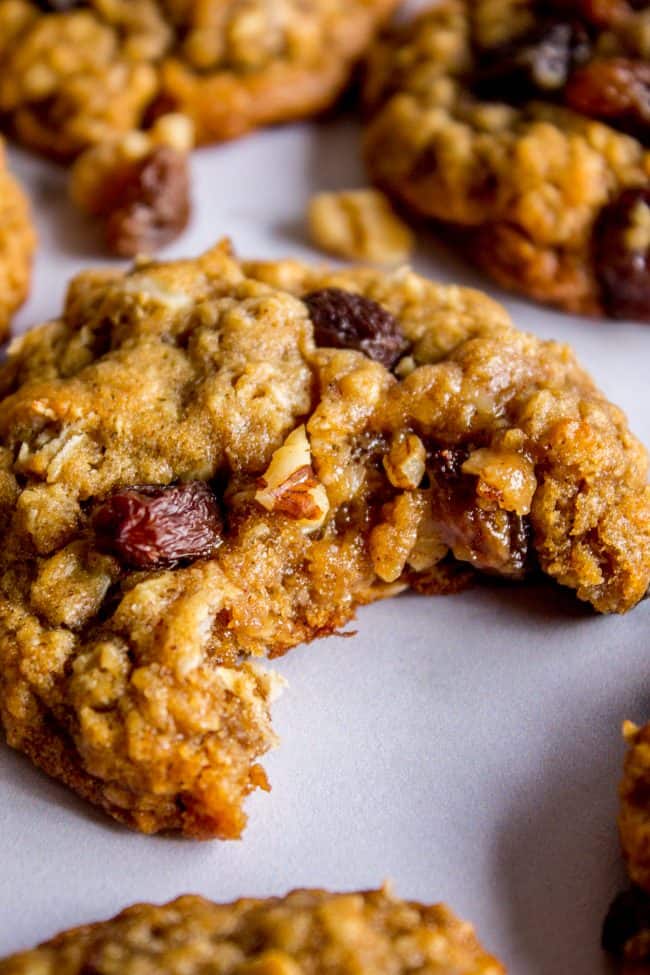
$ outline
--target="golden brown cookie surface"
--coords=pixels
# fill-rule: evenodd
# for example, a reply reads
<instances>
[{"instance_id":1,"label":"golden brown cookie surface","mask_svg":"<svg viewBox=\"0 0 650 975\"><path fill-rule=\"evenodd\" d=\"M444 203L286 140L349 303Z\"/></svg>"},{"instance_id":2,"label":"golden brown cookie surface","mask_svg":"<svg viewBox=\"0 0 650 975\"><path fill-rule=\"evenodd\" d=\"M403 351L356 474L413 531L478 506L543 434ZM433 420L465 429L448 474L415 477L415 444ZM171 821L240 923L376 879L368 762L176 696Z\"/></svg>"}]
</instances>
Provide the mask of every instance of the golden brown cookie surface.
<instances>
[{"instance_id":1,"label":"golden brown cookie surface","mask_svg":"<svg viewBox=\"0 0 650 975\"><path fill-rule=\"evenodd\" d=\"M434 284L408 271L330 270L291 262L237 262L222 245L196 260L162 264L141 262L129 273L85 271L72 282L62 318L16 340L0 373L0 513L5 539L0 557L0 711L9 742L50 773L121 820L146 832L174 828L193 836L237 837L245 824L242 802L251 790L267 783L257 760L275 743L268 710L276 682L252 658L279 655L297 644L341 628L359 605L410 587L427 594L458 589L477 571L518 579L539 568L603 612L625 612L643 596L650 580L650 491L646 483L647 456L618 409L604 399L567 347L518 332L498 305L476 291Z\"/></svg>"},{"instance_id":2,"label":"golden brown cookie surface","mask_svg":"<svg viewBox=\"0 0 650 975\"><path fill-rule=\"evenodd\" d=\"M650 61L650 12L621 3L552 3L541 0L451 0L427 12L378 43L369 61L365 92L369 118L365 139L366 159L373 178L415 212L447 223L466 252L502 286L574 312L650 321Z\"/></svg>"},{"instance_id":3,"label":"golden brown cookie surface","mask_svg":"<svg viewBox=\"0 0 650 975\"><path fill-rule=\"evenodd\" d=\"M370 972L403 975L413 971L426 975L503 975L505 968L482 948L470 924L459 919L443 904L429 906L397 899L385 890L335 894L319 890L295 890L282 898L242 899L230 904L216 904L201 897L188 895L164 905L139 904L129 908L113 919L68 931L33 950L0 961L0 975L80 975L91 970L98 975L136 975L145 971L151 975L198 975L208 971L217 975L318 975L331 972L346 975Z\"/></svg>"},{"instance_id":4,"label":"golden brown cookie surface","mask_svg":"<svg viewBox=\"0 0 650 975\"><path fill-rule=\"evenodd\" d=\"M38 3L27 0L0 0L0 108L19 140L53 158L71 158L90 145L113 139L141 125L146 113L179 110L193 118L198 142L206 143L235 137L259 126L314 114L330 105L345 86L354 65L367 46L380 22L389 14L396 0L284 0L270 4L262 0L189 0L141 0L91 0L76 4Z\"/></svg>"}]
</instances>

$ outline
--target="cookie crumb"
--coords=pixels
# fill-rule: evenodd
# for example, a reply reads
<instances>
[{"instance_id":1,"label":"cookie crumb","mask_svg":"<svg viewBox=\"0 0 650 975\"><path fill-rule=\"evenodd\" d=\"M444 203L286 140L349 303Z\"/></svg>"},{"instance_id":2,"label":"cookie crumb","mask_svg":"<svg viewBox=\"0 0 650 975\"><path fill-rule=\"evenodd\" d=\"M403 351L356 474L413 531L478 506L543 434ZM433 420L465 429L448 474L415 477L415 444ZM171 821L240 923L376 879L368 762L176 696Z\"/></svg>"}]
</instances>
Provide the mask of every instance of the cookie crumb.
<instances>
[{"instance_id":1,"label":"cookie crumb","mask_svg":"<svg viewBox=\"0 0 650 975\"><path fill-rule=\"evenodd\" d=\"M376 264L392 266L408 261L414 247L413 233L395 213L385 195L373 188L339 192L323 192L312 197L308 210L308 222L310 239L318 248L345 259L369 261Z\"/></svg>"}]
</instances>

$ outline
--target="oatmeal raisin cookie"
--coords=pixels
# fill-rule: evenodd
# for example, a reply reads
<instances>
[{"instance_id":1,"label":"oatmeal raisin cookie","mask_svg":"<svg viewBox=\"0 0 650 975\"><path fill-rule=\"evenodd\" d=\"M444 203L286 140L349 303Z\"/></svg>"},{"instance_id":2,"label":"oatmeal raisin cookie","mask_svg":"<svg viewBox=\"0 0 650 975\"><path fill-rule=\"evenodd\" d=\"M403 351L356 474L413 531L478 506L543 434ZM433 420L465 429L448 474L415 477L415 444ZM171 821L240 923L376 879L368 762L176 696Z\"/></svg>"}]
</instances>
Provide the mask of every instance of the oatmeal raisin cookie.
<instances>
[{"instance_id":1,"label":"oatmeal raisin cookie","mask_svg":"<svg viewBox=\"0 0 650 975\"><path fill-rule=\"evenodd\" d=\"M650 8L617 0L446 0L384 37L370 56L364 90L368 121L364 144L368 168L375 181L413 211L445 224L444 233L458 244L502 286L576 313L650 321L650 22Z\"/></svg>"},{"instance_id":2,"label":"oatmeal raisin cookie","mask_svg":"<svg viewBox=\"0 0 650 975\"><path fill-rule=\"evenodd\" d=\"M214 975L356 975L379 971L388 975L505 975L503 966L483 949L469 923L459 920L443 903L431 906L399 900L385 890L332 894L319 890L295 890L282 898L242 899L230 904L218 904L190 894L164 905L138 904L107 921L70 930L35 949L0 961L0 975L79 975L91 971L97 975L167 975L201 975L209 970Z\"/></svg>"},{"instance_id":3,"label":"oatmeal raisin cookie","mask_svg":"<svg viewBox=\"0 0 650 975\"><path fill-rule=\"evenodd\" d=\"M0 340L6 338L12 315L25 299L29 291L33 253L36 245L36 238L29 205L24 193L6 167L4 145L0 139Z\"/></svg>"},{"instance_id":4,"label":"oatmeal raisin cookie","mask_svg":"<svg viewBox=\"0 0 650 975\"><path fill-rule=\"evenodd\" d=\"M111 270L82 272L71 284L62 317L16 339L0 372L0 713L10 744L121 821L145 831L176 829L192 836L238 837L244 825L243 799L266 781L258 760L275 742L268 713L275 681L256 661L342 627L360 605L410 587L425 593L454 591L478 571L517 580L539 569L603 612L626 612L643 596L650 581L650 499L646 452L629 431L623 413L602 396L567 347L516 331L502 307L475 291L432 283L405 269L390 273L369 269L327 270L292 262L237 262L224 243L195 260L163 264L141 261L126 274Z\"/></svg>"},{"instance_id":5,"label":"oatmeal raisin cookie","mask_svg":"<svg viewBox=\"0 0 650 975\"><path fill-rule=\"evenodd\" d=\"M19 140L51 157L69 159L90 145L113 139L141 125L146 116L179 110L193 118L199 143L233 138L261 125L312 115L330 105L337 98L380 22L389 14L396 0L245 0L138 0L87 0L65 5L34 0L0 0L0 112Z\"/></svg>"}]
</instances>

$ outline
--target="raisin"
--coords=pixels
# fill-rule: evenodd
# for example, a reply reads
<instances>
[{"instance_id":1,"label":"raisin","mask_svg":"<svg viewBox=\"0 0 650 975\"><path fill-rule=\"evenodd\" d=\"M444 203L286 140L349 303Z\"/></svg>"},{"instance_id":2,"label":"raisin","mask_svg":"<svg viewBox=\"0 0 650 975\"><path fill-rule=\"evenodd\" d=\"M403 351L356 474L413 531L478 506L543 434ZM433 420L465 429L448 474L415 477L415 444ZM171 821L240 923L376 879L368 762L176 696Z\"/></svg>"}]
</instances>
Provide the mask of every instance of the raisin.
<instances>
[{"instance_id":1,"label":"raisin","mask_svg":"<svg viewBox=\"0 0 650 975\"><path fill-rule=\"evenodd\" d=\"M131 257L143 252L153 252L175 238L187 225L190 213L188 163L186 154L167 146L159 146L144 158L134 163L119 175L119 186L111 188L110 196L112 205L106 226L107 243L112 252L120 256Z\"/></svg>"},{"instance_id":2,"label":"raisin","mask_svg":"<svg viewBox=\"0 0 650 975\"><path fill-rule=\"evenodd\" d=\"M99 504L94 513L92 521L100 546L117 555L124 564L133 569L150 569L171 566L180 561L208 558L214 555L222 541L222 520L217 500L208 485L201 480L165 486L137 486L118 491Z\"/></svg>"},{"instance_id":3,"label":"raisin","mask_svg":"<svg viewBox=\"0 0 650 975\"><path fill-rule=\"evenodd\" d=\"M650 64L643 61L620 58L609 58L596 60L576 70L572 75L565 89L564 98L569 107L586 115L602 120L639 138L642 142L647 142L650 136Z\"/></svg>"},{"instance_id":4,"label":"raisin","mask_svg":"<svg viewBox=\"0 0 650 975\"><path fill-rule=\"evenodd\" d=\"M473 86L480 97L511 102L519 102L540 94L545 95L561 90L575 67L586 62L591 52L591 42L585 29L577 22L552 21L543 23L532 31L513 41L484 53L473 81Z\"/></svg>"},{"instance_id":5,"label":"raisin","mask_svg":"<svg viewBox=\"0 0 650 975\"><path fill-rule=\"evenodd\" d=\"M608 314L615 318L630 318L650 322L650 187L627 189L602 209L594 227L593 238L593 252L595 272L601 289L603 303Z\"/></svg>"},{"instance_id":6,"label":"raisin","mask_svg":"<svg viewBox=\"0 0 650 975\"><path fill-rule=\"evenodd\" d=\"M468 562L477 569L517 579L523 577L530 567L529 551L530 529L528 519L490 504L479 498L476 490L477 478L462 471L462 467L470 452L467 448L453 446L433 449L426 467L431 481L432 515L441 539L447 544L457 559Z\"/></svg>"},{"instance_id":7,"label":"raisin","mask_svg":"<svg viewBox=\"0 0 650 975\"><path fill-rule=\"evenodd\" d=\"M650 933L650 896L640 888L633 886L630 890L619 893L610 906L602 927L601 944L604 950L616 956L623 957L625 953L625 947L628 942L643 932ZM638 961L647 960L648 956L644 958L637 958Z\"/></svg>"},{"instance_id":8,"label":"raisin","mask_svg":"<svg viewBox=\"0 0 650 975\"><path fill-rule=\"evenodd\" d=\"M37 6L48 12L64 12L73 9L82 5L83 0L36 0Z\"/></svg>"},{"instance_id":9,"label":"raisin","mask_svg":"<svg viewBox=\"0 0 650 975\"><path fill-rule=\"evenodd\" d=\"M390 369L405 351L408 345L394 316L380 304L364 296L337 288L327 288L306 294L303 299L308 308L314 328L315 342L321 346L358 350Z\"/></svg>"},{"instance_id":10,"label":"raisin","mask_svg":"<svg viewBox=\"0 0 650 975\"><path fill-rule=\"evenodd\" d=\"M599 27L610 27L622 23L635 11L642 10L648 6L648 0L577 0L578 12L589 22Z\"/></svg>"}]
</instances>

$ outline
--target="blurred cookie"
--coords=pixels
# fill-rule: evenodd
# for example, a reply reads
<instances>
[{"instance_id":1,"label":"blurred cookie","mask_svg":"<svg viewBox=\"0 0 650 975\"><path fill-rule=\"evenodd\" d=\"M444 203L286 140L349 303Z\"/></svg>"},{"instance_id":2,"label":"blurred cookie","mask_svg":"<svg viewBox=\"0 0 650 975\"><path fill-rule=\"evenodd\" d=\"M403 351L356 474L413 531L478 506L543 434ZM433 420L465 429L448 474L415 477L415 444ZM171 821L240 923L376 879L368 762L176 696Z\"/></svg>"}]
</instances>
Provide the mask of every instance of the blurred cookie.
<instances>
[{"instance_id":1,"label":"blurred cookie","mask_svg":"<svg viewBox=\"0 0 650 975\"><path fill-rule=\"evenodd\" d=\"M619 0L555 2L548 0L448 0L384 37L369 58L365 90L368 123L365 135L365 154L369 170L376 182L417 213L445 223L442 234L455 241L502 286L573 312L650 321L650 19L649 7Z\"/></svg>"},{"instance_id":2,"label":"blurred cookie","mask_svg":"<svg viewBox=\"0 0 650 975\"><path fill-rule=\"evenodd\" d=\"M351 71L396 0L284 0L270 4L262 0L164 0L160 4L152 0L93 0L71 3L0 0L0 110L13 133L25 144L55 158L71 158L88 146L112 139L142 125L144 117L179 110L193 119L199 144L232 138L262 125L313 115L331 104L347 84Z\"/></svg>"},{"instance_id":3,"label":"blurred cookie","mask_svg":"<svg viewBox=\"0 0 650 975\"><path fill-rule=\"evenodd\" d=\"M4 145L0 139L0 340L6 338L13 314L28 295L31 277L32 260L36 245L36 235L27 198L17 182L9 172L6 165Z\"/></svg>"}]
</instances>

